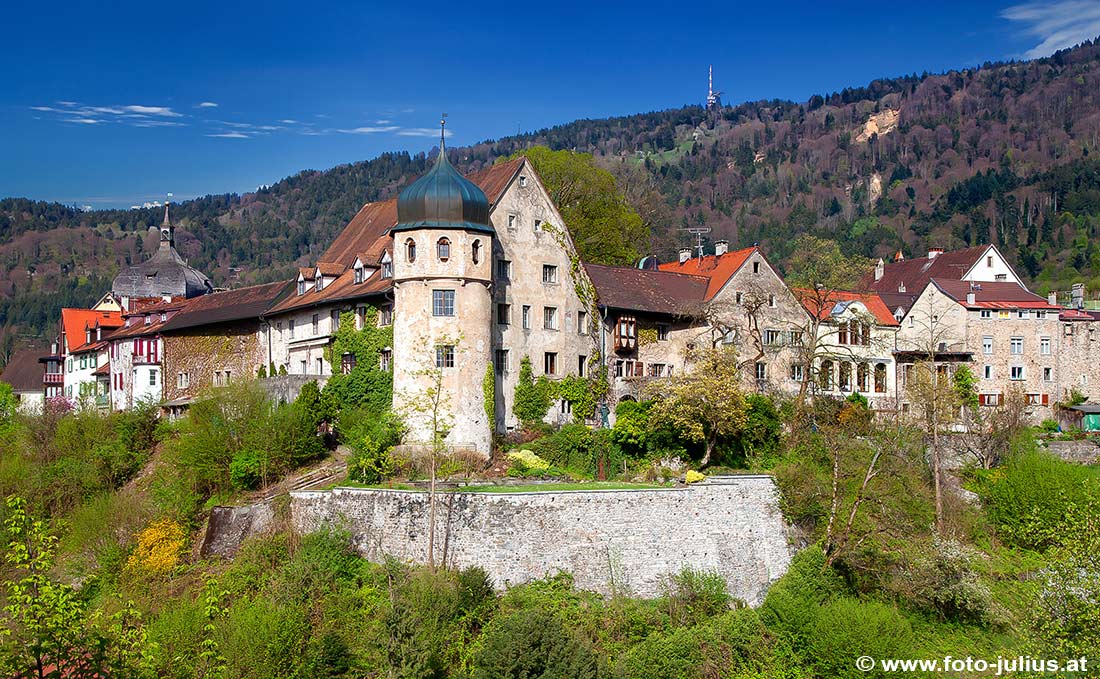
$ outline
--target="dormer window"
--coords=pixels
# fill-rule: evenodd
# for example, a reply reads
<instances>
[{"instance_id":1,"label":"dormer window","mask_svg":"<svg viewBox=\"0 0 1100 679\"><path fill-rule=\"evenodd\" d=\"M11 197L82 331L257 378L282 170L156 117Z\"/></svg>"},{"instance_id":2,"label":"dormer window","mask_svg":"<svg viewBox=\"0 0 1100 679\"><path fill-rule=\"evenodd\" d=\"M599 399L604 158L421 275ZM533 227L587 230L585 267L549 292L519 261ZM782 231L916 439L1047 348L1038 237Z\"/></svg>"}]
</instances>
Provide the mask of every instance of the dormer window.
<instances>
[{"instance_id":1,"label":"dormer window","mask_svg":"<svg viewBox=\"0 0 1100 679\"><path fill-rule=\"evenodd\" d=\"M364 269L361 265L354 267L354 284L361 284L364 280Z\"/></svg>"},{"instance_id":2,"label":"dormer window","mask_svg":"<svg viewBox=\"0 0 1100 679\"><path fill-rule=\"evenodd\" d=\"M151 315L147 314L144 317L144 325L149 325L152 323L152 319Z\"/></svg>"},{"instance_id":3,"label":"dormer window","mask_svg":"<svg viewBox=\"0 0 1100 679\"><path fill-rule=\"evenodd\" d=\"M320 292L323 288L323 276L318 275L315 281L314 286L315 291Z\"/></svg>"},{"instance_id":4,"label":"dormer window","mask_svg":"<svg viewBox=\"0 0 1100 679\"><path fill-rule=\"evenodd\" d=\"M392 278L393 274L393 265L388 253L386 253L383 258L381 266L381 277L384 279Z\"/></svg>"},{"instance_id":5,"label":"dormer window","mask_svg":"<svg viewBox=\"0 0 1100 679\"><path fill-rule=\"evenodd\" d=\"M439 239L437 242L437 256L440 261L447 262L450 256L450 240L444 237Z\"/></svg>"},{"instance_id":6,"label":"dormer window","mask_svg":"<svg viewBox=\"0 0 1100 679\"><path fill-rule=\"evenodd\" d=\"M297 294L300 296L305 294L306 289L306 285L304 279L300 279L298 282Z\"/></svg>"},{"instance_id":7,"label":"dormer window","mask_svg":"<svg viewBox=\"0 0 1100 679\"><path fill-rule=\"evenodd\" d=\"M415 241L411 238L407 239L405 244L406 248L406 253L407 261L411 263L415 261L416 257L416 245Z\"/></svg>"},{"instance_id":8,"label":"dormer window","mask_svg":"<svg viewBox=\"0 0 1100 679\"><path fill-rule=\"evenodd\" d=\"M479 263L481 246L480 240L476 240L472 243L471 252L472 260L473 264L477 265Z\"/></svg>"},{"instance_id":9,"label":"dormer window","mask_svg":"<svg viewBox=\"0 0 1100 679\"><path fill-rule=\"evenodd\" d=\"M898 293L904 293L906 292L906 288L903 282L898 287Z\"/></svg>"}]
</instances>

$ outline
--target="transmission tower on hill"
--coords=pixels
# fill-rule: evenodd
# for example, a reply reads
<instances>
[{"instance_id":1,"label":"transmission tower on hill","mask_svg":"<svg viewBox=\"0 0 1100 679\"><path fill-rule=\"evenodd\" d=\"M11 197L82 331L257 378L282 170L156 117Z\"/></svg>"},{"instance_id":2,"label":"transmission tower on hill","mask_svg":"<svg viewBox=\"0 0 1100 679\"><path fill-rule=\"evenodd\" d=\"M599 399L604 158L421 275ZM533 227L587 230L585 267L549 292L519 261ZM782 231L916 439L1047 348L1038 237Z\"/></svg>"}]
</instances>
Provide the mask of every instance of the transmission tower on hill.
<instances>
[{"instance_id":1,"label":"transmission tower on hill","mask_svg":"<svg viewBox=\"0 0 1100 679\"><path fill-rule=\"evenodd\" d=\"M708 91L706 109L709 110L717 108L721 106L721 99L720 99L722 92L713 90L713 65L709 66L708 83Z\"/></svg>"}]
</instances>

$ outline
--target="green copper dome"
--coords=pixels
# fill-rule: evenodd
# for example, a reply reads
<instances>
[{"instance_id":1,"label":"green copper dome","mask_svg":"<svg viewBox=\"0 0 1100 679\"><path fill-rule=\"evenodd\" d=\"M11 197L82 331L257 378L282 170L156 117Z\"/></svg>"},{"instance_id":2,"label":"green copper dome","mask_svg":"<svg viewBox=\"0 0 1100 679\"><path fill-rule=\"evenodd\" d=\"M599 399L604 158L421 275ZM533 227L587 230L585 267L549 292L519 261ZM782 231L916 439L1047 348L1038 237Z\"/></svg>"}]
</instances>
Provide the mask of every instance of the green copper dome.
<instances>
[{"instance_id":1,"label":"green copper dome","mask_svg":"<svg viewBox=\"0 0 1100 679\"><path fill-rule=\"evenodd\" d=\"M489 203L485 194L478 186L461 175L448 161L445 148L441 141L440 152L431 170L400 193L397 204L397 223L391 232L399 232L417 229L459 229L495 233L489 222Z\"/></svg>"}]
</instances>

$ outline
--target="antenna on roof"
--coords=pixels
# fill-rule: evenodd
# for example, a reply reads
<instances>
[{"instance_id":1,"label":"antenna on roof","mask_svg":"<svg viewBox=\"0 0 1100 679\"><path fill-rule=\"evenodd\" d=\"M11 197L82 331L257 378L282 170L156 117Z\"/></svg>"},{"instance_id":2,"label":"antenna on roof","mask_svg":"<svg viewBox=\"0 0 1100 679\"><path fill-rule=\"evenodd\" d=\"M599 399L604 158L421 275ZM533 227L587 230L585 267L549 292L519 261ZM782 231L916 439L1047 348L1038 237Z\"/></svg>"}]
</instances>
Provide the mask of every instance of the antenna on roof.
<instances>
[{"instance_id":1,"label":"antenna on roof","mask_svg":"<svg viewBox=\"0 0 1100 679\"><path fill-rule=\"evenodd\" d=\"M692 227L684 227L677 230L685 231L692 235L695 240L695 249L697 253L697 256L702 257L703 253L703 235L712 231L711 227L705 226L696 226Z\"/></svg>"}]
</instances>

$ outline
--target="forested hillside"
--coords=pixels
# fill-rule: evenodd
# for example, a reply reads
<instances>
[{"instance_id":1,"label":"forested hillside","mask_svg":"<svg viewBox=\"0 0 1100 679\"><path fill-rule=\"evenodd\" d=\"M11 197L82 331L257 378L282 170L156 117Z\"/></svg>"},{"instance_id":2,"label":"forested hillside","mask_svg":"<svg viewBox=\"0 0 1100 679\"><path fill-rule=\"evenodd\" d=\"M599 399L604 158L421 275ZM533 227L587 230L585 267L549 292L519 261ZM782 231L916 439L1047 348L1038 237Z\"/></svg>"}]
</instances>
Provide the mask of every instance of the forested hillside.
<instances>
[{"instance_id":1,"label":"forested hillside","mask_svg":"<svg viewBox=\"0 0 1100 679\"><path fill-rule=\"evenodd\" d=\"M996 243L1040 290L1061 289L1080 279L1100 289L1100 98L1100 44L1088 43L1041 60L983 65L976 69L888 79L801 102L759 101L707 111L698 106L602 120L585 120L458 150L460 169L471 171L535 144L590 153L616 176L629 201L652 229L651 251L667 257L688 240L680 228L703 223L738 246L760 241L781 264L795 235L808 232L841 242L848 249L872 256L921 253L929 246L952 248L985 241ZM397 153L320 172L307 170L255 193L208 196L173 207L180 252L222 286L272 280L315 258L363 202L388 197L427 167L425 157ZM61 305L89 303L106 289L118 267L140 258L156 242L148 230L162 219L158 209L81 212L55 204L8 198L0 204L0 348L10 346L13 336L40 336Z\"/></svg>"}]
</instances>

